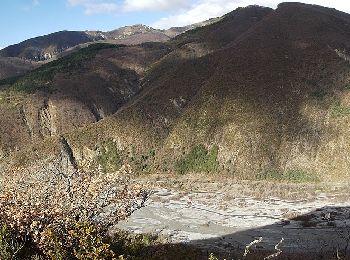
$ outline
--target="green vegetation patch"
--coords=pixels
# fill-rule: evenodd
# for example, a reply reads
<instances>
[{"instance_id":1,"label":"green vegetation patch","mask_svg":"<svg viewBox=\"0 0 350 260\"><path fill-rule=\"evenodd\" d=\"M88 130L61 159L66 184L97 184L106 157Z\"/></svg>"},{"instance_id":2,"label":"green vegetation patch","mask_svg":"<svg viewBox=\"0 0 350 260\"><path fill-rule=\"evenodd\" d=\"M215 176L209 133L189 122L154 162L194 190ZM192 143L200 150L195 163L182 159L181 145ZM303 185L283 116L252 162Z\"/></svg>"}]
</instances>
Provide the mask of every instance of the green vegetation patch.
<instances>
[{"instance_id":1,"label":"green vegetation patch","mask_svg":"<svg viewBox=\"0 0 350 260\"><path fill-rule=\"evenodd\" d=\"M147 152L140 154L137 153L133 146L133 150L132 154L129 155L128 160L129 164L132 165L133 169L137 172L141 172L149 170L151 165L154 160L156 152L153 148L151 149Z\"/></svg>"},{"instance_id":2,"label":"green vegetation patch","mask_svg":"<svg viewBox=\"0 0 350 260\"><path fill-rule=\"evenodd\" d=\"M327 95L327 91L323 89L318 89L314 90L312 93L311 91L311 96L314 98L318 99L322 99Z\"/></svg>"},{"instance_id":3,"label":"green vegetation patch","mask_svg":"<svg viewBox=\"0 0 350 260\"><path fill-rule=\"evenodd\" d=\"M110 242L111 248L114 252L118 252L117 256L123 254L119 259L136 260L143 260L170 259L179 259L183 260L188 259L204 259L203 254L200 249L183 244L169 244L166 238L155 234L134 234L130 233L120 230L119 229Z\"/></svg>"},{"instance_id":4,"label":"green vegetation patch","mask_svg":"<svg viewBox=\"0 0 350 260\"><path fill-rule=\"evenodd\" d=\"M103 171L105 172L116 171L120 169L123 163L122 156L119 150L115 144L112 140L108 140L103 142L100 148L99 154L97 157L97 163L101 166Z\"/></svg>"},{"instance_id":5,"label":"green vegetation patch","mask_svg":"<svg viewBox=\"0 0 350 260\"><path fill-rule=\"evenodd\" d=\"M205 172L210 173L216 171L218 167L217 157L218 153L218 147L216 146L212 147L209 151L202 143L192 148L189 153L175 163L175 168L178 173L184 174L188 172Z\"/></svg>"},{"instance_id":6,"label":"green vegetation patch","mask_svg":"<svg viewBox=\"0 0 350 260\"><path fill-rule=\"evenodd\" d=\"M340 100L336 99L337 100L334 100L330 108L333 115L336 116L345 116L350 115L350 106L346 106L342 104Z\"/></svg>"},{"instance_id":7,"label":"green vegetation patch","mask_svg":"<svg viewBox=\"0 0 350 260\"><path fill-rule=\"evenodd\" d=\"M283 182L303 183L304 182L316 182L320 181L318 177L316 175L308 173L302 170L288 170L281 172L282 171L272 170L270 171L266 171L257 175L257 179L260 180L276 181Z\"/></svg>"},{"instance_id":8,"label":"green vegetation patch","mask_svg":"<svg viewBox=\"0 0 350 260\"><path fill-rule=\"evenodd\" d=\"M17 77L0 81L0 85L10 84L12 89L18 91L22 91L30 93L40 90L50 92L54 91L52 84L51 84L54 77L57 73L70 73L74 71L81 70L83 67L85 62L93 59L100 50L114 48L120 48L126 45L120 45L101 43L97 44L93 44L89 46L71 54L58 59L48 63L34 70L26 75L22 77Z\"/></svg>"}]
</instances>

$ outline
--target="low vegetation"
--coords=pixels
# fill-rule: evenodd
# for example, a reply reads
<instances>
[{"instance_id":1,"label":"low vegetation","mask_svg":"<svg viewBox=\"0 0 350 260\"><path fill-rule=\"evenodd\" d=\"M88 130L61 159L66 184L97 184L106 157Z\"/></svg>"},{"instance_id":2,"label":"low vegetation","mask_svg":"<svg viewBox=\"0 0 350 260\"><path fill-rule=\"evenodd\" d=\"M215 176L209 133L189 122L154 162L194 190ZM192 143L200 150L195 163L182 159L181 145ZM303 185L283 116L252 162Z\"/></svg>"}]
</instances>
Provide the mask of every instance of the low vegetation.
<instances>
[{"instance_id":1,"label":"low vegetation","mask_svg":"<svg viewBox=\"0 0 350 260\"><path fill-rule=\"evenodd\" d=\"M331 107L332 114L336 116L345 116L350 115L350 106L343 105L339 99L335 99L332 104Z\"/></svg>"},{"instance_id":2,"label":"low vegetation","mask_svg":"<svg viewBox=\"0 0 350 260\"><path fill-rule=\"evenodd\" d=\"M129 164L133 168L135 173L147 172L153 164L156 152L154 148L141 152L136 150L135 147L131 146L132 147L130 151L125 150L118 148L118 145L111 139L106 139L97 145L98 154L95 160L98 167L104 172L115 172L125 163Z\"/></svg>"},{"instance_id":3,"label":"low vegetation","mask_svg":"<svg viewBox=\"0 0 350 260\"><path fill-rule=\"evenodd\" d=\"M60 230L54 229L50 227L45 230L45 239L42 240L39 248L28 239L24 242L20 242L20 238L16 234L16 230L3 225L5 232L0 234L0 254L1 260L99 260L132 260L163 259L197 259L204 256L200 250L184 245L178 244L176 245L167 243L167 241L159 236L147 234L131 234L118 229L114 235L109 236L93 223L73 221L70 226L68 235L63 237ZM208 259L213 259L212 253ZM5 240L1 237L5 235Z\"/></svg>"},{"instance_id":4,"label":"low vegetation","mask_svg":"<svg viewBox=\"0 0 350 260\"><path fill-rule=\"evenodd\" d=\"M112 140L111 141L110 139L103 142L100 149L99 154L97 157L97 162L99 166L101 166L104 172L116 171L117 170L122 166L122 156L120 152Z\"/></svg>"},{"instance_id":5,"label":"low vegetation","mask_svg":"<svg viewBox=\"0 0 350 260\"><path fill-rule=\"evenodd\" d=\"M315 175L311 173L305 172L306 171L295 169L297 170L291 169L293 170L280 171L276 170L266 171L257 175L257 179L260 180L274 181L283 182L301 183L306 182L316 182L320 181L318 177Z\"/></svg>"},{"instance_id":6,"label":"low vegetation","mask_svg":"<svg viewBox=\"0 0 350 260\"><path fill-rule=\"evenodd\" d=\"M183 174L190 172L204 172L208 173L215 172L218 167L217 154L218 156L218 148L216 145L209 150L202 144L193 147L187 155L177 161L175 165L175 168L178 173Z\"/></svg>"}]
</instances>

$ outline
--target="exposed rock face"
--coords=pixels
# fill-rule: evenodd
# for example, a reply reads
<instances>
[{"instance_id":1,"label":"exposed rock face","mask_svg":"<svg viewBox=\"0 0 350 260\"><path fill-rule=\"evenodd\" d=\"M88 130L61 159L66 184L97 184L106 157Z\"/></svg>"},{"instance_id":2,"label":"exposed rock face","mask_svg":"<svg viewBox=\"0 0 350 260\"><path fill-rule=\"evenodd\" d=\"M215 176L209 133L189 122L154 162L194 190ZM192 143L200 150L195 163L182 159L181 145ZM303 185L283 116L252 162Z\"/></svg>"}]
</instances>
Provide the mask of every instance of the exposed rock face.
<instances>
[{"instance_id":1,"label":"exposed rock face","mask_svg":"<svg viewBox=\"0 0 350 260\"><path fill-rule=\"evenodd\" d=\"M61 136L59 140L61 149L60 154L60 158L61 162L60 164L62 168L62 173L71 173L77 170L77 164L73 154L73 152L70 146L65 138Z\"/></svg>"},{"instance_id":2,"label":"exposed rock face","mask_svg":"<svg viewBox=\"0 0 350 260\"><path fill-rule=\"evenodd\" d=\"M56 133L56 129L54 128L52 123L53 119L52 117L55 116L51 113L50 109L49 102L48 100L44 100L42 107L40 107L39 114L38 113L39 129L40 129L39 132L44 136L51 136L55 134Z\"/></svg>"}]
</instances>

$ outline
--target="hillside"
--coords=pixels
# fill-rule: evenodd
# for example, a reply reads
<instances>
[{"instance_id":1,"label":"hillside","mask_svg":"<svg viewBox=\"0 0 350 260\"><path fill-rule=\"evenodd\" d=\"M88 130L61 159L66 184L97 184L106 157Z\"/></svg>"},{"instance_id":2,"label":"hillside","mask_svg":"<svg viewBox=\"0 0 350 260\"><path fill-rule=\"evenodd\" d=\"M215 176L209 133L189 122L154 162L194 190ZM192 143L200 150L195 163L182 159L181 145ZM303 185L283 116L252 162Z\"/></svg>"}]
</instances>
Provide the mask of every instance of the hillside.
<instances>
[{"instance_id":1,"label":"hillside","mask_svg":"<svg viewBox=\"0 0 350 260\"><path fill-rule=\"evenodd\" d=\"M79 44L93 41L102 39L102 36L93 37L83 32L73 31L62 31L43 36L42 36L26 40L18 44L12 45L0 50L0 56L5 57L16 57L36 61L44 60L52 58L55 55L71 47L75 46Z\"/></svg>"},{"instance_id":2,"label":"hillside","mask_svg":"<svg viewBox=\"0 0 350 260\"><path fill-rule=\"evenodd\" d=\"M31 63L33 62L26 61L22 59L10 57L0 57L0 80L6 78L22 75L28 72L36 67L36 64Z\"/></svg>"},{"instance_id":3,"label":"hillside","mask_svg":"<svg viewBox=\"0 0 350 260\"><path fill-rule=\"evenodd\" d=\"M1 139L4 158L11 154L11 163L22 166L33 157L44 159L55 154L52 149L57 143L55 136L63 135L70 146L79 167L101 167L106 171L112 171L126 161L139 171L226 173L237 178L285 180L296 182L340 179L348 177L349 121L349 87L350 15L332 9L296 3L283 3L276 10L255 6L236 9L217 22L198 29L191 30L165 44L161 43L146 44L130 47L107 48L98 51L93 58L82 62L76 71L61 59L45 68L58 65L60 69L47 83L39 84L49 90L31 88L21 83L33 77L39 70L3 87L2 95L9 99L16 90L20 93L30 93L17 102L2 115ZM33 145L24 151L20 148L29 144ZM27 131L37 124L36 131ZM32 113L25 107L30 104Z\"/></svg>"},{"instance_id":4,"label":"hillside","mask_svg":"<svg viewBox=\"0 0 350 260\"><path fill-rule=\"evenodd\" d=\"M162 30L139 24L140 25L135 25L122 27L115 30L105 32L99 31L62 31L29 39L17 44L9 46L1 50L0 51L0 57L14 57L34 61L41 61L50 60L60 56L60 54L77 46L96 42L131 45L136 45L147 42L165 42L178 35L188 30L216 22L218 18L183 27L171 28L167 30Z\"/></svg>"},{"instance_id":5,"label":"hillside","mask_svg":"<svg viewBox=\"0 0 350 260\"><path fill-rule=\"evenodd\" d=\"M134 47L127 47L123 45L95 44L69 55L42 66L25 76L3 81L3 88L0 92L1 98L0 108L4 112L0 115L3 125L0 130L1 134L1 145L4 154L10 150L23 148L29 143L35 143L48 137L62 134L91 123L96 122L115 112L126 102L141 90L140 80L148 66L169 51L161 45L149 45Z\"/></svg>"}]
</instances>

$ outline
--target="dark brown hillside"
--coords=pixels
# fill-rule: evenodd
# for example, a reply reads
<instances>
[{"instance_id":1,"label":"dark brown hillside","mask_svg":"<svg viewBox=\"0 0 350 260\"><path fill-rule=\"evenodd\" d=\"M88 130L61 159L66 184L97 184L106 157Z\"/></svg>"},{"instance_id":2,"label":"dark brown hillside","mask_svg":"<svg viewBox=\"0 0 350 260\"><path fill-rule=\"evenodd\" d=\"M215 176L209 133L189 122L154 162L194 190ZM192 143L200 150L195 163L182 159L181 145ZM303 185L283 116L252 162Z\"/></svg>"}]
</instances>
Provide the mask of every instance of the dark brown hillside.
<instances>
[{"instance_id":1,"label":"dark brown hillside","mask_svg":"<svg viewBox=\"0 0 350 260\"><path fill-rule=\"evenodd\" d=\"M7 57L0 57L0 80L3 79L7 78L21 75L35 68L37 65L19 58Z\"/></svg>"},{"instance_id":2,"label":"dark brown hillside","mask_svg":"<svg viewBox=\"0 0 350 260\"><path fill-rule=\"evenodd\" d=\"M326 8L293 3L279 5L279 8L233 39L226 47L201 58L186 58L167 56L147 75L149 91L137 102L111 119L101 122L100 127L103 138L119 138L119 142L125 140L124 147L130 144L143 146L148 142L137 141L141 135L147 140L158 140L157 163L165 169L175 170L183 158L199 145L203 144L209 149L217 147L218 170L227 172L236 176L267 178L277 175L294 176L289 178L314 179L318 176L333 178L346 175L347 163L346 156L349 144L343 141L348 139L348 90L350 69L347 56L350 32L348 15ZM90 146L91 142L71 135L71 143L78 139L76 151L85 146ZM186 162L185 168L191 171L211 168L199 168ZM126 133L122 128L132 126ZM109 125L119 126L112 130ZM131 114L135 121L128 119ZM94 128L89 128L91 135Z\"/></svg>"},{"instance_id":3,"label":"dark brown hillside","mask_svg":"<svg viewBox=\"0 0 350 260\"><path fill-rule=\"evenodd\" d=\"M266 16L273 12L274 9L257 6L251 6L244 8L239 8L223 16L221 19L214 23L208 25L204 27L199 27L178 36L173 40L180 45L187 43L204 43L212 49L217 49L223 47L227 44L230 43L251 27L256 24Z\"/></svg>"},{"instance_id":4,"label":"dark brown hillside","mask_svg":"<svg viewBox=\"0 0 350 260\"><path fill-rule=\"evenodd\" d=\"M339 101L340 111L334 112L334 99L347 100L348 93L345 89L349 82L349 63L338 56L336 49L347 51L350 34L349 16L339 13L339 17L335 16L335 11L320 7L297 4L282 4L276 11L231 44L231 47L219 51L211 55L216 61L216 71L203 87L200 94L187 108L185 113L173 129L168 141L168 146L176 150L189 144L207 143L209 145L218 145L221 167L234 174L246 174L273 171L286 172L303 170L306 174L323 173L334 174L346 171L346 160L341 159L347 152L347 144L341 141L348 132L346 110L348 103ZM337 150L336 156L333 149Z\"/></svg>"}]
</instances>

